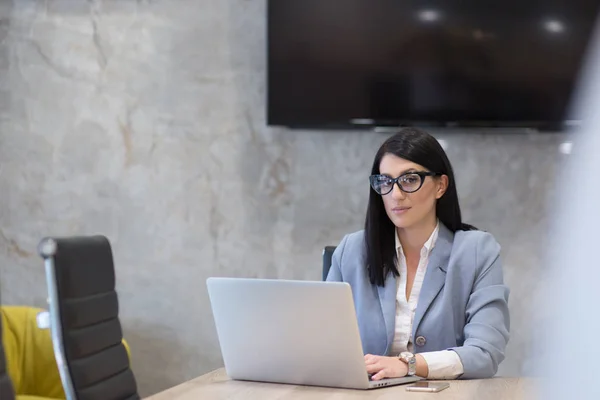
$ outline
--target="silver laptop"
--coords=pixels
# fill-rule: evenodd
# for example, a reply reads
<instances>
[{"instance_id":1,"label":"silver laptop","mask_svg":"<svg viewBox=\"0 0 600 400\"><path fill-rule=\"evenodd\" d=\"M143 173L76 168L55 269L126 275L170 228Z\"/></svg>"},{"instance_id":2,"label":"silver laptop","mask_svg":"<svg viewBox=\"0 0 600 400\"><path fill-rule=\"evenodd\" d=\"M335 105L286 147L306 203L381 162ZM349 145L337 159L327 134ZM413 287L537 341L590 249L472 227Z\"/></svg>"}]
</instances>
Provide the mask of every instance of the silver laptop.
<instances>
[{"instance_id":1,"label":"silver laptop","mask_svg":"<svg viewBox=\"0 0 600 400\"><path fill-rule=\"evenodd\" d=\"M208 290L224 363L228 375L231 379L361 389L369 389L418 381L420 377L407 377L370 381L366 369L350 285L344 283L229 278L209 278L207 282Z\"/></svg>"}]
</instances>

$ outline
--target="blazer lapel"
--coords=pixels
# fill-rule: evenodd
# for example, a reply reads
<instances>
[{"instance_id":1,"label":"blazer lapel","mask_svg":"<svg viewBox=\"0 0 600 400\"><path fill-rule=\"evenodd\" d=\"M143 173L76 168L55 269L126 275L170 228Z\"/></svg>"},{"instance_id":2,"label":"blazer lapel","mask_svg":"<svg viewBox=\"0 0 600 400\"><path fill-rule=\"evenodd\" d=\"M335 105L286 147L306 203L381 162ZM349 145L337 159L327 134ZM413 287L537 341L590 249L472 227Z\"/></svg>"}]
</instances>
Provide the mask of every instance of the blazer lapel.
<instances>
[{"instance_id":1,"label":"blazer lapel","mask_svg":"<svg viewBox=\"0 0 600 400\"><path fill-rule=\"evenodd\" d=\"M396 297L397 293L396 282L396 278L393 273L389 273L386 278L384 286L377 286L378 294L386 329L386 341L385 356L388 353L394 333L396 310Z\"/></svg>"},{"instance_id":2,"label":"blazer lapel","mask_svg":"<svg viewBox=\"0 0 600 400\"><path fill-rule=\"evenodd\" d=\"M447 266L452 248L454 234L441 223L440 224L438 238L432 251L429 258L427 269L420 293L414 319L412 332L414 336L425 314L445 283Z\"/></svg>"}]
</instances>

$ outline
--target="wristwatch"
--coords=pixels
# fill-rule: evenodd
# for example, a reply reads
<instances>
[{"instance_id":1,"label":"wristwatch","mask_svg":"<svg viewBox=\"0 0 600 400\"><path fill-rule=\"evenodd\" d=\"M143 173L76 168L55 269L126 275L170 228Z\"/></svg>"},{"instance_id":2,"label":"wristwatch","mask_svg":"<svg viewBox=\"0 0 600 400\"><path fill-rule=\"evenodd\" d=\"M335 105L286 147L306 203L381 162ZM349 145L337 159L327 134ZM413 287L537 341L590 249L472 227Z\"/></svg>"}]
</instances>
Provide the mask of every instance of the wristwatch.
<instances>
[{"instance_id":1,"label":"wristwatch","mask_svg":"<svg viewBox=\"0 0 600 400\"><path fill-rule=\"evenodd\" d=\"M403 352L399 355L399 359L403 362L406 363L408 367L408 371L407 375L410 376L414 376L416 373L416 359L415 355L409 352Z\"/></svg>"}]
</instances>

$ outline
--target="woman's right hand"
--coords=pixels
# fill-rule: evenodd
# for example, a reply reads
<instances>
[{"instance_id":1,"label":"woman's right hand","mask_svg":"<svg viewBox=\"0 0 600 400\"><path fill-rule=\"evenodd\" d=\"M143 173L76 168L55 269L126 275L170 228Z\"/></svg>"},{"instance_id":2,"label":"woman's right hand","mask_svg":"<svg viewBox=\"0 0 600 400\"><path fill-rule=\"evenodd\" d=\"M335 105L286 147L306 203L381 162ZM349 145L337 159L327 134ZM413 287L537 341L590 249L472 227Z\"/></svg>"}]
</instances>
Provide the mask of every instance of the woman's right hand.
<instances>
[{"instance_id":1,"label":"woman's right hand","mask_svg":"<svg viewBox=\"0 0 600 400\"><path fill-rule=\"evenodd\" d=\"M397 378L406 376L408 372L408 365L396 357L389 357L368 354L364 356L367 372L372 375L371 380L380 380L386 378Z\"/></svg>"}]
</instances>

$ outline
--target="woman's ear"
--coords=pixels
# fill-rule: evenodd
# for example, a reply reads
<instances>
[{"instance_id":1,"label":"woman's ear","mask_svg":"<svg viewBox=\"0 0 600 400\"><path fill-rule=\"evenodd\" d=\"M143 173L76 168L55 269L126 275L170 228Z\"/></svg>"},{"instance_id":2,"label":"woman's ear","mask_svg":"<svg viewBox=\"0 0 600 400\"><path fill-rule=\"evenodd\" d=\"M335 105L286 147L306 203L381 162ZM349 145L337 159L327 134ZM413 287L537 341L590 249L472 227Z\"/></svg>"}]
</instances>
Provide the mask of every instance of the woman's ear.
<instances>
[{"instance_id":1,"label":"woman's ear","mask_svg":"<svg viewBox=\"0 0 600 400\"><path fill-rule=\"evenodd\" d=\"M448 187L449 180L447 175L441 175L437 180L437 184L436 199L440 199L445 193Z\"/></svg>"}]
</instances>

